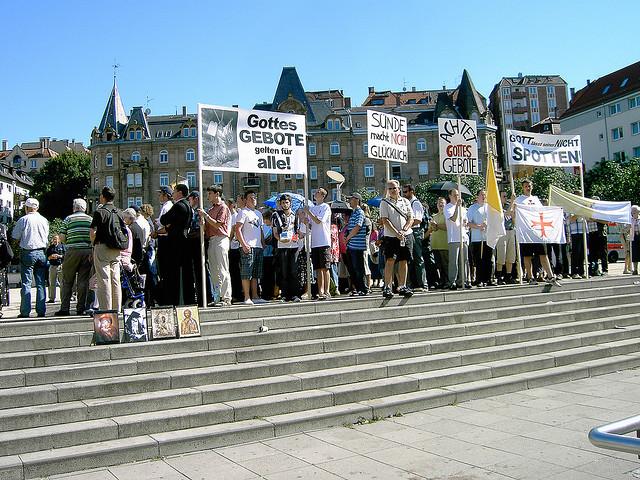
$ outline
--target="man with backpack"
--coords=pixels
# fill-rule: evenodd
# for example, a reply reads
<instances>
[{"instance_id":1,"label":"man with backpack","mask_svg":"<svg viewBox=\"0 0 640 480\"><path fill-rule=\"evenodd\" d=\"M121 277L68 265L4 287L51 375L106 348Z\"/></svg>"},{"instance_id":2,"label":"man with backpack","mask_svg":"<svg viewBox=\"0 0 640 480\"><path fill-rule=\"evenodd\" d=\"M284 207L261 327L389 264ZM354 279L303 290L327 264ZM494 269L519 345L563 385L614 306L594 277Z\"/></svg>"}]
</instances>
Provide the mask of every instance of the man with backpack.
<instances>
[{"instance_id":1,"label":"man with backpack","mask_svg":"<svg viewBox=\"0 0 640 480\"><path fill-rule=\"evenodd\" d=\"M406 184L402 188L403 195L410 203L413 214L413 218L412 233L413 237L412 258L409 264L409 282L413 290L417 292L423 291L427 285L425 270L425 264L423 256L423 244L425 225L425 211L423 206L419 199L415 196L415 190L414 186L410 184Z\"/></svg>"},{"instance_id":2,"label":"man with backpack","mask_svg":"<svg viewBox=\"0 0 640 480\"><path fill-rule=\"evenodd\" d=\"M119 257L122 250L128 246L128 238L122 212L114 206L115 191L112 187L104 186L101 192L99 200L101 206L94 212L92 222L90 226L90 238L93 243L93 259L97 280L97 288L96 293L99 309L103 311L110 310L120 311L122 300Z\"/></svg>"}]
</instances>

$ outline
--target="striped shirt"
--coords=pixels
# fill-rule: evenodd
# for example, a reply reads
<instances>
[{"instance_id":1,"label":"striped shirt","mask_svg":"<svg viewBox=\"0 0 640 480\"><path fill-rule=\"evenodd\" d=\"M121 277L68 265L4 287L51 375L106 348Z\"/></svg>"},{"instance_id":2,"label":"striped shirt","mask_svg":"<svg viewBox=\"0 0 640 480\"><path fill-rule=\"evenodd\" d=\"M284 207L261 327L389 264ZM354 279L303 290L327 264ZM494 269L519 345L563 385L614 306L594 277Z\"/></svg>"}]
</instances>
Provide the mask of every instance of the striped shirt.
<instances>
[{"instance_id":1,"label":"striped shirt","mask_svg":"<svg viewBox=\"0 0 640 480\"><path fill-rule=\"evenodd\" d=\"M347 247L353 250L364 250L367 248L366 241L366 235L365 218L363 210L359 207L356 207L351 214L347 227L347 231L351 232L356 226L360 226L358 233L349 240Z\"/></svg>"},{"instance_id":2,"label":"striped shirt","mask_svg":"<svg viewBox=\"0 0 640 480\"><path fill-rule=\"evenodd\" d=\"M79 248L87 248L91 247L90 235L89 234L92 217L91 217L83 212L75 212L64 219L60 232L65 236L65 244L68 249Z\"/></svg>"}]
</instances>

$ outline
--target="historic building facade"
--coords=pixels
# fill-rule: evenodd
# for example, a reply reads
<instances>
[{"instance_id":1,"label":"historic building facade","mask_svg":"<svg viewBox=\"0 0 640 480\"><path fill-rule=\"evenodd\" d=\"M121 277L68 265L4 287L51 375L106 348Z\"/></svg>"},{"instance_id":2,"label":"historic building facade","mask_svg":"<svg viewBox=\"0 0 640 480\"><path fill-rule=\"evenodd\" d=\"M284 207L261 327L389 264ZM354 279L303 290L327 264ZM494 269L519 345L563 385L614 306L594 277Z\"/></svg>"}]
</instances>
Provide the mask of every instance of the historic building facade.
<instances>
[{"instance_id":1,"label":"historic building facade","mask_svg":"<svg viewBox=\"0 0 640 480\"><path fill-rule=\"evenodd\" d=\"M496 127L485 100L476 90L468 73L464 70L460 85L455 89L427 90L403 92L377 91L372 87L362 106L352 107L350 97L345 97L341 89L305 92L295 67L284 67L273 100L255 105L254 109L298 113L306 116L308 143L308 174L310 193L321 186L327 188L335 200L336 187L325 173L329 170L339 171L345 176L344 193L364 187L372 191L383 192L386 173L385 163L367 158L366 109L374 109L408 118L409 163L389 165L391 177L406 183L416 183L439 175L437 123L438 117L469 118L478 122L479 142L482 175L489 151L495 151ZM91 133L92 177L91 201L96 201L102 186L111 184L116 190L119 206L148 203L158 207L157 190L162 186L186 180L192 189L197 189L197 115L188 113L185 106L179 115L154 116L140 107L134 107L127 116L115 82L100 123ZM203 172L203 185L221 184L227 196L240 194L249 189L257 190L261 200L282 191L305 192L303 175L279 175L219 172Z\"/></svg>"}]
</instances>

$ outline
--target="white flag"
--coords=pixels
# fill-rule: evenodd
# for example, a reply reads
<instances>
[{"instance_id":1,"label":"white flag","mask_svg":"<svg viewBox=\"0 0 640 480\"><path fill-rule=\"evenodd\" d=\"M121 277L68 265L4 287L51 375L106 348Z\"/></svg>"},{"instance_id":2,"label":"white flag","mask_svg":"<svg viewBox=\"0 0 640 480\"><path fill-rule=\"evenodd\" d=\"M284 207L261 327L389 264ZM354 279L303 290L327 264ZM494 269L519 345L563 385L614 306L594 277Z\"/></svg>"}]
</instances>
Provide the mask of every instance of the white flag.
<instances>
[{"instance_id":1,"label":"white flag","mask_svg":"<svg viewBox=\"0 0 640 480\"><path fill-rule=\"evenodd\" d=\"M555 207L533 206L516 204L515 229L518 242L523 243L566 243L563 210L561 207Z\"/></svg>"}]
</instances>

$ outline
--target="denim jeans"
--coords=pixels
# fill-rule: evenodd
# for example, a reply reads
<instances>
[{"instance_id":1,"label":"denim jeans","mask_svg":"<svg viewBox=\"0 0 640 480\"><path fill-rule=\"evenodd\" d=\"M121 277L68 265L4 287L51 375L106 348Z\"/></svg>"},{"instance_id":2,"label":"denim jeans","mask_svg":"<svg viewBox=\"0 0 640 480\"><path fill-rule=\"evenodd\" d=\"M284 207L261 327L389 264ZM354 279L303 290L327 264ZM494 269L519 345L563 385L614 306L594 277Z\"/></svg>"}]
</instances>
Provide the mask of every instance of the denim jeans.
<instances>
[{"instance_id":1,"label":"denim jeans","mask_svg":"<svg viewBox=\"0 0 640 480\"><path fill-rule=\"evenodd\" d=\"M44 317L46 312L46 290L45 285L48 269L47 260L45 254L45 249L39 250L22 250L20 261L21 261L21 297L20 314L23 316L29 316L31 309L31 289L32 275L35 282L36 292L36 312L39 317Z\"/></svg>"}]
</instances>

